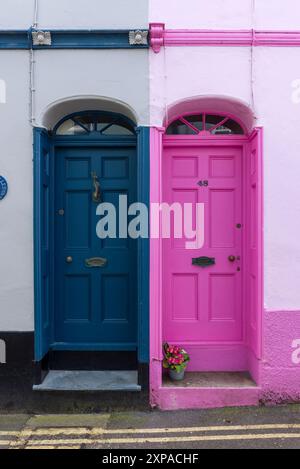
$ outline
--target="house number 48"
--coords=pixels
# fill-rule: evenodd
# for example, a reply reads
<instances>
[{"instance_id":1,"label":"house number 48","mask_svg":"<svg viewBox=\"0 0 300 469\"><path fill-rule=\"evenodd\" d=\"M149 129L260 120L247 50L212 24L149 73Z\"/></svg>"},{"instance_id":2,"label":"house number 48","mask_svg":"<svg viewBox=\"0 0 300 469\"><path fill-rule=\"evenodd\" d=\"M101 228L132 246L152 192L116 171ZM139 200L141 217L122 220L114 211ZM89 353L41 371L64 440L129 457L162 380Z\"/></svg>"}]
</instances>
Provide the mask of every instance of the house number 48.
<instances>
[{"instance_id":1,"label":"house number 48","mask_svg":"<svg viewBox=\"0 0 300 469\"><path fill-rule=\"evenodd\" d=\"M209 181L207 180L200 180L198 183L199 186L202 187L208 187L209 185Z\"/></svg>"}]
</instances>

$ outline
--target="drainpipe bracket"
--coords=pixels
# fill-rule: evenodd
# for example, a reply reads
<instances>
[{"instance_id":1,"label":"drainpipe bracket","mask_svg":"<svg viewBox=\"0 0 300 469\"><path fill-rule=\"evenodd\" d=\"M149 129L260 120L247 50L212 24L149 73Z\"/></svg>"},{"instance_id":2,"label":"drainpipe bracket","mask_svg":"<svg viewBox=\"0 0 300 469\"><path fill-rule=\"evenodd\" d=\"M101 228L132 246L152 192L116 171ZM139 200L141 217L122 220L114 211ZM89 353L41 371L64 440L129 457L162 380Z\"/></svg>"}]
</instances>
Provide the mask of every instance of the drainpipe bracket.
<instances>
[{"instance_id":1,"label":"drainpipe bracket","mask_svg":"<svg viewBox=\"0 0 300 469\"><path fill-rule=\"evenodd\" d=\"M39 30L41 31L32 31L32 37L33 45L36 46L51 46L52 42L51 34L50 31L43 31Z\"/></svg>"},{"instance_id":2,"label":"drainpipe bracket","mask_svg":"<svg viewBox=\"0 0 300 469\"><path fill-rule=\"evenodd\" d=\"M148 31L144 30L136 30L134 31L130 31L129 34L129 44L132 45L139 46L148 45Z\"/></svg>"}]
</instances>

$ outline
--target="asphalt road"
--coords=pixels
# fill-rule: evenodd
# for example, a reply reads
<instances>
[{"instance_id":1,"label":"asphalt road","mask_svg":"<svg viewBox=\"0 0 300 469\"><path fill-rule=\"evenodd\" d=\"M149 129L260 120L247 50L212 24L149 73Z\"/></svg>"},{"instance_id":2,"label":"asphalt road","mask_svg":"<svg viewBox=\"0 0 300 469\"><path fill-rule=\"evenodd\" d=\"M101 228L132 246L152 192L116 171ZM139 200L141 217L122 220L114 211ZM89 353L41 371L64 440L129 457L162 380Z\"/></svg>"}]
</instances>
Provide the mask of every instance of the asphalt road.
<instances>
[{"instance_id":1,"label":"asphalt road","mask_svg":"<svg viewBox=\"0 0 300 469\"><path fill-rule=\"evenodd\" d=\"M287 406L272 408L255 408L165 412L154 411L142 412L123 412L83 415L8 415L0 415L0 449L101 449L110 450L121 449L171 450L180 449L200 450L205 449L300 449L300 405Z\"/></svg>"}]
</instances>

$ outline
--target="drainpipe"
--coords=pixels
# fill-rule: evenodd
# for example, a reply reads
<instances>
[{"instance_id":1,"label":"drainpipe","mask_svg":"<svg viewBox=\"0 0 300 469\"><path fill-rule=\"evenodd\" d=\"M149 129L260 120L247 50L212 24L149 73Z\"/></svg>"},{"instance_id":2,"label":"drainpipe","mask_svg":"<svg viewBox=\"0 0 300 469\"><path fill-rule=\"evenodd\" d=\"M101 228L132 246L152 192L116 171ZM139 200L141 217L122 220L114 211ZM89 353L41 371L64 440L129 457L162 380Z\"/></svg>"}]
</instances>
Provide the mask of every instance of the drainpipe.
<instances>
[{"instance_id":1,"label":"drainpipe","mask_svg":"<svg viewBox=\"0 0 300 469\"><path fill-rule=\"evenodd\" d=\"M251 59L250 57L251 63L251 79L250 77L251 83L251 106L254 116L255 114L255 98L254 87L255 83L254 70L254 52L255 33L256 13L256 0L251 0L251 13L252 19L251 17L252 27L252 34L251 55Z\"/></svg>"},{"instance_id":2,"label":"drainpipe","mask_svg":"<svg viewBox=\"0 0 300 469\"><path fill-rule=\"evenodd\" d=\"M39 5L38 0L35 0L34 7L34 15L33 28L37 29L38 25L38 9Z\"/></svg>"},{"instance_id":3,"label":"drainpipe","mask_svg":"<svg viewBox=\"0 0 300 469\"><path fill-rule=\"evenodd\" d=\"M35 56L34 51L31 47L30 52L30 69L29 73L30 89L30 96L29 115L30 123L32 127L34 127L36 118L35 113L35 91L36 93L35 84ZM38 29L38 14L39 0L34 0L34 11L32 27L30 29L29 34L33 35L32 34L32 29Z\"/></svg>"}]
</instances>

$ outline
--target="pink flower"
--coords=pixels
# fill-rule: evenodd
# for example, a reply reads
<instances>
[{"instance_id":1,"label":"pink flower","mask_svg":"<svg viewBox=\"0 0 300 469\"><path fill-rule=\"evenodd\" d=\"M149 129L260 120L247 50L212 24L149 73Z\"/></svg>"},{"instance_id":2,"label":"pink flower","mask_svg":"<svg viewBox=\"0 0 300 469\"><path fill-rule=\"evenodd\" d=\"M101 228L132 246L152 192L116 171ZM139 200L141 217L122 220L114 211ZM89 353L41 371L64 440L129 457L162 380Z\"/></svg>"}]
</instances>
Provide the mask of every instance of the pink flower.
<instances>
[{"instance_id":1,"label":"pink flower","mask_svg":"<svg viewBox=\"0 0 300 469\"><path fill-rule=\"evenodd\" d=\"M165 364L167 364L167 367L172 368L176 366L181 366L185 365L189 361L189 357L184 349L176 345L171 345L167 343L164 346Z\"/></svg>"}]
</instances>

